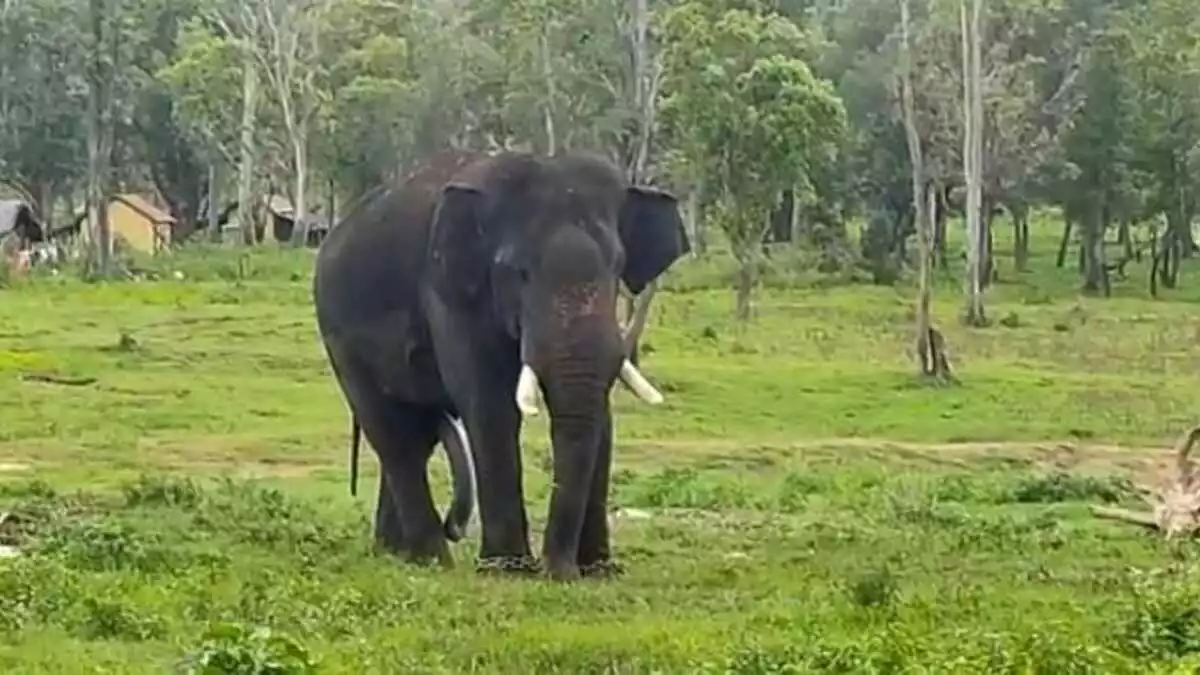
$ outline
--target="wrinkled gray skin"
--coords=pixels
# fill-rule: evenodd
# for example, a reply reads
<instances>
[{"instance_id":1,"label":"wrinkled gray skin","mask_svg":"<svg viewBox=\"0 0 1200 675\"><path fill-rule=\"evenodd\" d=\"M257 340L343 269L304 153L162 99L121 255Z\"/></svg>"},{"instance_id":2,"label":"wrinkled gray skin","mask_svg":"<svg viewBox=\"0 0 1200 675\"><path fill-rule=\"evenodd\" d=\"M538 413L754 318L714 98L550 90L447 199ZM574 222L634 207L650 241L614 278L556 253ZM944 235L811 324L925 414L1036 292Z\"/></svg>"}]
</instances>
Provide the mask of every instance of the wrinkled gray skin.
<instances>
[{"instance_id":1,"label":"wrinkled gray skin","mask_svg":"<svg viewBox=\"0 0 1200 675\"><path fill-rule=\"evenodd\" d=\"M427 463L447 419L460 418L465 424L476 471L482 528L481 566L526 570L533 568L521 481L519 438L522 418L513 398L523 362L535 372L550 420L554 482L542 553L546 571L559 580L613 570L606 514L612 447L612 421L608 395L625 356L615 310L619 279L636 294L690 249L674 197L657 189L629 185L614 164L585 154L548 158L512 152L493 156L450 152L431 161L400 183L369 196L332 231L317 254L314 294L319 329L338 382L382 466L375 532L381 545L409 559L451 561L446 537L464 524L461 507L440 524L427 481ZM448 443L458 506L470 499Z\"/></svg>"}]
</instances>

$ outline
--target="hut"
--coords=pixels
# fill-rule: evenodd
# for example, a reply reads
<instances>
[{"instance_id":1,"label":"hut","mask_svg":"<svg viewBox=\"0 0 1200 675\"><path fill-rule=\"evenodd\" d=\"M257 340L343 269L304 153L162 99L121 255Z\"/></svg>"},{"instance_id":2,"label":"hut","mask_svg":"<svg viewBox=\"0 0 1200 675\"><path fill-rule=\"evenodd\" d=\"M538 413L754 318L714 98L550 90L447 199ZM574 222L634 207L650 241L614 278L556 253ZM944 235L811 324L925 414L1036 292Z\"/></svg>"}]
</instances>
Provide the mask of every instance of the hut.
<instances>
[{"instance_id":1,"label":"hut","mask_svg":"<svg viewBox=\"0 0 1200 675\"><path fill-rule=\"evenodd\" d=\"M282 243L290 242L296 225L294 208L290 200L286 197L278 195L269 195L265 197L270 226L265 231L259 230L257 234L260 240ZM328 233L330 226L328 218L319 212L319 207L305 216L305 220L308 226L306 246L317 248Z\"/></svg>"},{"instance_id":2,"label":"hut","mask_svg":"<svg viewBox=\"0 0 1200 675\"><path fill-rule=\"evenodd\" d=\"M15 199L0 200L0 238L6 246L14 246L18 248L24 248L32 243L44 241L45 236L44 225L27 202Z\"/></svg>"},{"instance_id":3,"label":"hut","mask_svg":"<svg viewBox=\"0 0 1200 675\"><path fill-rule=\"evenodd\" d=\"M44 241L45 237L44 225L27 202L16 199L0 200L0 255L7 262L11 269L22 271L29 267L31 260L31 246L35 243Z\"/></svg>"},{"instance_id":4,"label":"hut","mask_svg":"<svg viewBox=\"0 0 1200 675\"><path fill-rule=\"evenodd\" d=\"M128 193L113 196L107 207L107 216L110 232L114 241L119 242L131 249L146 253L157 253L169 247L172 241L172 232L176 222L175 218L140 195ZM86 227L86 216L80 222Z\"/></svg>"}]
</instances>

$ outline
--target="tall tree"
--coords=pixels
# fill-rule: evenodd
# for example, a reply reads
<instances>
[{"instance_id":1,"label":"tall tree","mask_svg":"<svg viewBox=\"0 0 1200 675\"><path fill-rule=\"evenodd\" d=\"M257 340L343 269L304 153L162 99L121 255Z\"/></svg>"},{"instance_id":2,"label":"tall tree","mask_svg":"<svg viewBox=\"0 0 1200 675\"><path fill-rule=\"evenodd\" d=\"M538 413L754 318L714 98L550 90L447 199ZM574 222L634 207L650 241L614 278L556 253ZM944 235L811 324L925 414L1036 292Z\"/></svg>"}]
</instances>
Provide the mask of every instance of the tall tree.
<instances>
[{"instance_id":1,"label":"tall tree","mask_svg":"<svg viewBox=\"0 0 1200 675\"><path fill-rule=\"evenodd\" d=\"M251 49L264 80L271 89L283 123L287 141L293 184L292 195L293 217L296 224L292 234L292 245L303 246L308 234L309 212L307 198L310 177L309 148L313 124L325 101L321 47L321 35L329 19L330 0L257 0L257 15L263 41Z\"/></svg>"},{"instance_id":2,"label":"tall tree","mask_svg":"<svg viewBox=\"0 0 1200 675\"><path fill-rule=\"evenodd\" d=\"M830 83L816 77L800 56L811 39L794 24L775 14L758 14L739 9L722 11L689 2L671 10L663 24L667 38L666 77L669 92L662 110L670 125L672 139L685 140L687 152L678 158L717 193L713 217L725 233L738 266L736 314L740 321L749 320L763 236L770 224L769 215L781 191L806 182L809 166L831 152L845 125L845 112Z\"/></svg>"},{"instance_id":3,"label":"tall tree","mask_svg":"<svg viewBox=\"0 0 1200 675\"><path fill-rule=\"evenodd\" d=\"M106 277L111 273L112 240L108 219L108 207L113 191L113 159L117 128L121 114L118 107L122 93L121 80L124 76L126 42L131 37L125 29L125 0L89 0L83 13L85 45L84 70L87 89L86 133L87 141L87 181L86 198L89 228L86 235L89 246L87 261L88 274Z\"/></svg>"},{"instance_id":4,"label":"tall tree","mask_svg":"<svg viewBox=\"0 0 1200 675\"><path fill-rule=\"evenodd\" d=\"M980 30L983 8L983 0L962 0L961 9L963 81L964 102L963 109L964 126L963 155L964 177L967 191L966 208L967 232L967 300L964 320L971 326L982 326L987 322L982 295L987 236L984 227L982 195L983 159L983 116Z\"/></svg>"},{"instance_id":5,"label":"tall tree","mask_svg":"<svg viewBox=\"0 0 1200 675\"><path fill-rule=\"evenodd\" d=\"M1152 209L1166 216L1167 226L1159 243L1156 264L1160 271L1160 283L1167 288L1175 287L1180 258L1190 257L1197 247L1190 227L1196 215L1198 203L1196 185L1200 171L1200 42L1195 38L1200 32L1200 17L1193 3L1183 0L1155 0L1123 14L1125 30L1130 34L1130 60L1138 108L1136 164L1148 176Z\"/></svg>"},{"instance_id":6,"label":"tall tree","mask_svg":"<svg viewBox=\"0 0 1200 675\"><path fill-rule=\"evenodd\" d=\"M185 127L205 150L210 159L237 168L237 220L244 242L251 245L255 241L253 185L257 167L256 139L261 108L259 101L259 70L251 49L257 34L257 16L254 12L226 10L231 16L191 20L182 27L177 51L173 60L158 71L156 76L173 98L174 105Z\"/></svg>"},{"instance_id":7,"label":"tall tree","mask_svg":"<svg viewBox=\"0 0 1200 675\"><path fill-rule=\"evenodd\" d=\"M62 0L10 1L0 4L0 182L16 188L28 198L46 221L53 220L56 195L68 194L86 167L78 160L86 154L83 120L87 91L83 76L83 20L77 4Z\"/></svg>"},{"instance_id":8,"label":"tall tree","mask_svg":"<svg viewBox=\"0 0 1200 675\"><path fill-rule=\"evenodd\" d=\"M915 344L922 376L941 378L950 374L944 370L947 362L942 352L940 334L936 333L932 324L932 269L931 212L935 207L936 187L926 176L920 135L917 128L913 88L910 27L910 0L899 0L901 32L900 61L900 80L903 117L911 165L911 180L919 256L918 298L916 305L916 335Z\"/></svg>"}]
</instances>

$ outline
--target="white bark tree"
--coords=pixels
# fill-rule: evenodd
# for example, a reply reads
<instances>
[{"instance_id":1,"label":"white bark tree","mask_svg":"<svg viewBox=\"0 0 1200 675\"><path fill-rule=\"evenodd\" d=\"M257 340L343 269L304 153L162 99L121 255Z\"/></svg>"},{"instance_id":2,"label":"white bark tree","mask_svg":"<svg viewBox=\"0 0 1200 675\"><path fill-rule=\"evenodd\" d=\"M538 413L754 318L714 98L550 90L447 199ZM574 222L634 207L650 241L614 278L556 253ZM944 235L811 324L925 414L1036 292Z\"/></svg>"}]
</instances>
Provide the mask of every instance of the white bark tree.
<instances>
[{"instance_id":1,"label":"white bark tree","mask_svg":"<svg viewBox=\"0 0 1200 675\"><path fill-rule=\"evenodd\" d=\"M969 326L983 326L987 322L982 297L986 236L983 226L982 200L983 124L980 29L983 0L962 0L960 12L962 39L964 101L963 110L965 129L963 144L964 177L966 186L967 272L967 303L964 319Z\"/></svg>"},{"instance_id":2,"label":"white bark tree","mask_svg":"<svg viewBox=\"0 0 1200 675\"><path fill-rule=\"evenodd\" d=\"M901 31L900 56L900 76L902 115L906 132L906 139L910 160L912 189L919 258L919 290L916 311L916 348L920 358L922 374L929 375L929 370L926 358L929 343L928 336L931 324L930 251L927 208L923 194L926 180L920 136L915 122L910 30L910 15L909 0L899 0Z\"/></svg>"},{"instance_id":3,"label":"white bark tree","mask_svg":"<svg viewBox=\"0 0 1200 675\"><path fill-rule=\"evenodd\" d=\"M107 207L113 189L112 178L113 148L115 141L115 112L122 45L120 13L122 9L119 0L89 0L85 14L87 43L84 69L88 92L86 114L87 162L86 203L88 227L83 230L83 238L87 245L87 266L89 274L104 277L111 273L112 240L107 214Z\"/></svg>"},{"instance_id":4,"label":"white bark tree","mask_svg":"<svg viewBox=\"0 0 1200 675\"><path fill-rule=\"evenodd\" d=\"M919 288L916 309L916 335L915 344L921 375L943 381L951 376L947 359L944 352L944 340L932 323L932 271L933 263L932 224L936 216L937 194L936 182L926 169L921 137L916 122L910 12L909 0L899 0L901 29L900 64L901 107L911 167L911 180L919 259Z\"/></svg>"},{"instance_id":5,"label":"white bark tree","mask_svg":"<svg viewBox=\"0 0 1200 675\"><path fill-rule=\"evenodd\" d=\"M320 81L322 69L320 60L322 29L328 18L329 0L240 0L236 11L240 24L236 27L225 21L220 22L227 37L241 40L247 58L254 62L256 73L244 72L243 99L257 104L259 81L266 83L281 118L292 177L292 203L295 226L291 241L292 245L303 246L307 238L308 213L307 202L309 175L309 146L312 125L324 102ZM254 155L254 134L246 125L253 125L257 106L246 106L243 117L241 151L244 157ZM247 177L242 175L238 185L241 193Z\"/></svg>"},{"instance_id":6,"label":"white bark tree","mask_svg":"<svg viewBox=\"0 0 1200 675\"><path fill-rule=\"evenodd\" d=\"M631 63L630 90L628 94L635 117L636 131L633 152L627 171L630 182L645 180L656 118L659 89L663 70L661 56L653 51L649 39L650 14L647 0L629 0L627 21ZM656 279L636 297L627 295L625 305L625 346L632 362L636 365L638 358L638 344L647 324L650 305L659 285Z\"/></svg>"},{"instance_id":7,"label":"white bark tree","mask_svg":"<svg viewBox=\"0 0 1200 675\"><path fill-rule=\"evenodd\" d=\"M259 76L251 53L247 50L243 55L242 64L242 111L239 132L239 148L237 190L237 217L244 244L253 245L257 242L254 203L255 199L254 180L256 172L256 148L257 116L259 108Z\"/></svg>"}]
</instances>

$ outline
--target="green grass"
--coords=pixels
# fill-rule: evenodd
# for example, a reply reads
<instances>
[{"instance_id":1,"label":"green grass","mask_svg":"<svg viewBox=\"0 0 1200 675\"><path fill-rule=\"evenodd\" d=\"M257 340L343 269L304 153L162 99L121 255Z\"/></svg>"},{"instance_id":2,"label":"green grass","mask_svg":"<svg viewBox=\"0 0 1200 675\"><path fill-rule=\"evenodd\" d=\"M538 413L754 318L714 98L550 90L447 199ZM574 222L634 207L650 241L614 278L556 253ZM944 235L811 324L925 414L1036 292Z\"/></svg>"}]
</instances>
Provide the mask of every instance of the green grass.
<instances>
[{"instance_id":1,"label":"green grass","mask_svg":"<svg viewBox=\"0 0 1200 675\"><path fill-rule=\"evenodd\" d=\"M1079 297L1075 272L1053 268L1054 227L1038 222L1032 272L1016 276L1001 259L1001 282L987 292L991 328L962 328L960 272L939 276L935 312L962 384L938 389L916 381L910 349L913 289L828 283L799 257L778 253L750 327L734 326L728 267L719 256L678 265L653 309L643 369L667 394L667 404L649 409L619 390L613 505L636 511L616 518L615 547L630 573L618 581L567 586L479 577L470 571L478 529L453 551L461 565L451 572L413 568L372 553L369 538L376 466L366 452L362 495L354 501L345 490L349 418L318 343L309 297L310 252L188 252L152 262L166 280L89 285L63 278L14 279L0 294L0 507L21 517L0 526L0 540L23 546L21 557L0 561L0 673L164 673L178 667L213 673L801 673L1184 673L1200 664L1198 555L1088 515L1087 504L1130 501L1132 483L1162 464L1163 448L1196 417L1200 286L1185 265L1181 288L1147 300L1144 266L1132 266L1111 299ZM545 420L526 429L525 475L536 547L547 504ZM30 372L96 378L89 386L70 386L23 380ZM444 457L433 462L437 500L448 497ZM1001 226L996 250L1007 251L1007 226Z\"/></svg>"}]
</instances>

